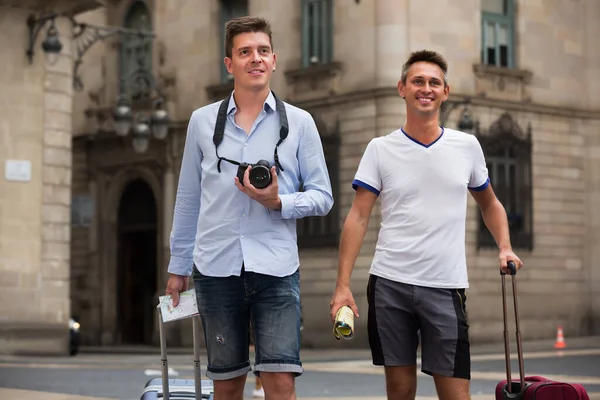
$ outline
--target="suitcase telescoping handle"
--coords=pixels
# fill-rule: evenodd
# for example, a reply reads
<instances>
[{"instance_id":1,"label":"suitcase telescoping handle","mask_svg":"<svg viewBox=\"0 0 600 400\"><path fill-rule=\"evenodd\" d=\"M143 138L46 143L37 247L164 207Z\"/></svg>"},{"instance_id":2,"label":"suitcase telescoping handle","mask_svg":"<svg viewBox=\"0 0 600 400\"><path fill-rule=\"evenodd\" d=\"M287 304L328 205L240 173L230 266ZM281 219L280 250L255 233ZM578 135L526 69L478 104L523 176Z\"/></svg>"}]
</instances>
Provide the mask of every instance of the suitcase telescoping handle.
<instances>
[{"instance_id":1,"label":"suitcase telescoping handle","mask_svg":"<svg viewBox=\"0 0 600 400\"><path fill-rule=\"evenodd\" d=\"M169 400L169 385L168 366L166 344L166 334L160 306L158 308L159 331L161 358L161 368L163 397L164 400ZM197 400L202 398L201 379L200 350L199 329L199 316L192 317L193 329L194 364L195 396Z\"/></svg>"},{"instance_id":2,"label":"suitcase telescoping handle","mask_svg":"<svg viewBox=\"0 0 600 400\"><path fill-rule=\"evenodd\" d=\"M517 271L516 264L512 261L507 262L508 272L511 276L513 297L515 317L515 321L517 345L518 360L520 379L520 384L519 391L523 391L525 387L524 368L522 346L519 319L519 315L516 284L516 275ZM504 336L505 355L507 379L507 389L508 393L512 393L511 367L510 362L510 351L507 321L507 314L506 283L505 272L501 271L502 296L503 308Z\"/></svg>"}]
</instances>

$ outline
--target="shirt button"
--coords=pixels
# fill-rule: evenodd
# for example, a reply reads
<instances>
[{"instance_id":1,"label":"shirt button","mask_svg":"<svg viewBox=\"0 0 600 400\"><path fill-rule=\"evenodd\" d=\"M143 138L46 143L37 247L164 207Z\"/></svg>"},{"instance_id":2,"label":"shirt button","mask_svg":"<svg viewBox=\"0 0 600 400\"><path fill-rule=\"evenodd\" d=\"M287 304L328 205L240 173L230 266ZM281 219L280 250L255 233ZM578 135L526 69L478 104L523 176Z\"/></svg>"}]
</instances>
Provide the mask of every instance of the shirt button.
<instances>
[{"instance_id":1,"label":"shirt button","mask_svg":"<svg viewBox=\"0 0 600 400\"><path fill-rule=\"evenodd\" d=\"M241 235L241 238L244 238L244 235Z\"/></svg>"},{"instance_id":2,"label":"shirt button","mask_svg":"<svg viewBox=\"0 0 600 400\"><path fill-rule=\"evenodd\" d=\"M244 146L247 146L247 143L244 143Z\"/></svg>"},{"instance_id":3,"label":"shirt button","mask_svg":"<svg viewBox=\"0 0 600 400\"><path fill-rule=\"evenodd\" d=\"M241 215L244 217L247 215L245 214Z\"/></svg>"}]
</instances>

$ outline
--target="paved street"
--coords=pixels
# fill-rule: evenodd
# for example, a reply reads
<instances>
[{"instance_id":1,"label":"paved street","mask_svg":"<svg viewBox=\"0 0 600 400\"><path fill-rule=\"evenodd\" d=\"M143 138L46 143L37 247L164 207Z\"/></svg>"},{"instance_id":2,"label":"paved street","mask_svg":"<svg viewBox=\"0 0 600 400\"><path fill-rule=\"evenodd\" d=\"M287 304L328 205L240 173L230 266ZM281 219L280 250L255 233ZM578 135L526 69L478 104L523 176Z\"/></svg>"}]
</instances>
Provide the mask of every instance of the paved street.
<instances>
[{"instance_id":1,"label":"paved street","mask_svg":"<svg viewBox=\"0 0 600 400\"><path fill-rule=\"evenodd\" d=\"M145 384L159 369L159 352L154 350L129 354L111 352L104 348L100 354L89 350L77 356L60 358L0 356L0 399L75 400L119 399L126 400L138 399ZM298 397L307 400L327 399L366 400L385 400L383 369L371 365L368 350L331 350L327 351L307 350L303 352L305 373L297 382ZM592 395L592 399L600 399L600 338L586 338L569 341L567 350L559 351L553 350L551 341L524 343L526 375L542 375L555 380L583 383ZM504 377L504 359L501 345L473 346L472 388L473 400L492 399L495 384ZM169 358L169 365L179 377L192 378L191 356L178 351ZM432 378L424 375L419 375L418 399L436 399ZM249 398L254 381L250 376L245 390ZM513 364L513 376L518 378L516 360Z\"/></svg>"}]
</instances>

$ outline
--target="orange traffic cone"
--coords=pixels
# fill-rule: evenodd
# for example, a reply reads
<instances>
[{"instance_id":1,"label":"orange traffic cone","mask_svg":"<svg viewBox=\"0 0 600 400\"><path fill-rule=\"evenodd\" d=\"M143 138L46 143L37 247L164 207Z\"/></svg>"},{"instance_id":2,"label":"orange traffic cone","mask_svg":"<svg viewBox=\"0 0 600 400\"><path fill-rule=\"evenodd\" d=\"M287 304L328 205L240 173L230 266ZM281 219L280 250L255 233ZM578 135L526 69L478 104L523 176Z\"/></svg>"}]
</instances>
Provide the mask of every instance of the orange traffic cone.
<instances>
[{"instance_id":1,"label":"orange traffic cone","mask_svg":"<svg viewBox=\"0 0 600 400\"><path fill-rule=\"evenodd\" d=\"M564 339L563 330L561 326L559 326L557 330L557 336L554 348L559 349L567 348L566 347L566 343Z\"/></svg>"}]
</instances>

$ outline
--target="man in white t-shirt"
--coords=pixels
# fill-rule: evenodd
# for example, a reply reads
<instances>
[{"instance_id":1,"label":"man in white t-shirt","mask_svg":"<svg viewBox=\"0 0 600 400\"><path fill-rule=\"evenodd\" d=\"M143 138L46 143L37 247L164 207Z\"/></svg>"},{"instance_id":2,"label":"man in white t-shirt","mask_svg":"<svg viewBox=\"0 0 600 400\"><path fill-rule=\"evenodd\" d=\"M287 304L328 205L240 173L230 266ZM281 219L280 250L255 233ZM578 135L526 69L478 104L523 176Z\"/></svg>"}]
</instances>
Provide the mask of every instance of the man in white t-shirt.
<instances>
[{"instance_id":1,"label":"man in white t-shirt","mask_svg":"<svg viewBox=\"0 0 600 400\"><path fill-rule=\"evenodd\" d=\"M332 319L340 306L349 305L358 318L358 311L350 287L350 277L377 197L381 198L382 220L367 289L368 304L368 334L374 365L385 365L386 387L389 400L414 399L416 392L416 351L421 338L422 371L433 376L439 399L469 399L470 357L465 290L468 286L465 246L465 228L467 193L471 193L480 207L484 221L499 247L499 267L506 273L507 261L513 261L519 269L523 263L512 251L505 209L495 196L489 180L484 155L478 140L472 135L438 126L440 106L448 98L447 61L435 52L424 50L412 53L404 66L397 90L406 103L406 123L401 129L369 141L351 186L357 191L342 230L337 281L331 304Z\"/></svg>"}]
</instances>

